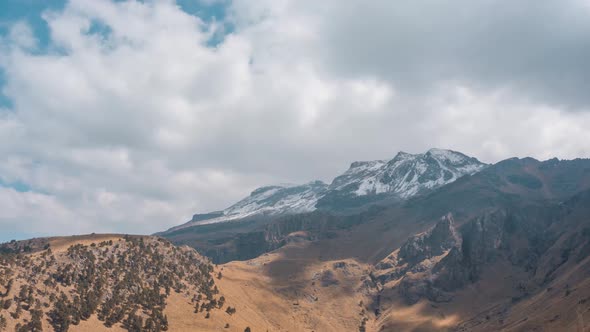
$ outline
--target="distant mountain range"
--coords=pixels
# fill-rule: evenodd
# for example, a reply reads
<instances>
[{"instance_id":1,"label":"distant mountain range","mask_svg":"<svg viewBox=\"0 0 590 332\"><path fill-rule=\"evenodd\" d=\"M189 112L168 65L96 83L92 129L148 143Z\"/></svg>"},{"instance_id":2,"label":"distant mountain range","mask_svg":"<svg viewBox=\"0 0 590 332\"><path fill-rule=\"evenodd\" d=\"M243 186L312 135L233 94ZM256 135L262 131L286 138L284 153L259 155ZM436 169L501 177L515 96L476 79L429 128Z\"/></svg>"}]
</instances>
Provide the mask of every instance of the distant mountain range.
<instances>
[{"instance_id":1,"label":"distant mountain range","mask_svg":"<svg viewBox=\"0 0 590 332\"><path fill-rule=\"evenodd\" d=\"M354 208L381 200L404 200L440 187L452 182L465 175L470 175L484 169L487 165L474 158L455 151L439 149L431 149L422 154L411 154L400 151L392 160L361 161L353 162L348 170L334 179L329 185L319 181L314 181L301 185L278 185L261 187L255 190L247 197L224 210L202 214L195 214L191 221L166 231L171 232L188 227L230 221L237 221L258 216L275 216L310 212L317 209L330 210L338 210Z\"/></svg>"}]
</instances>

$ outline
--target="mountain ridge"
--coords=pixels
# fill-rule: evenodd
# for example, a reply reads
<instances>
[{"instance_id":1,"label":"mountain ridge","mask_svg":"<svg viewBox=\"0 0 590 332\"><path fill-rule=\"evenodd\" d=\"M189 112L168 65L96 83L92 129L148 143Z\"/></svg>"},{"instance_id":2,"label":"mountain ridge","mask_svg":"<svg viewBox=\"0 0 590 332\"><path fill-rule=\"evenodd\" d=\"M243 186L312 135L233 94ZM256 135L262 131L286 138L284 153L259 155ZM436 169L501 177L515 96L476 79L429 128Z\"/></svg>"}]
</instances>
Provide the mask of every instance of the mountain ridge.
<instances>
[{"instance_id":1,"label":"mountain ridge","mask_svg":"<svg viewBox=\"0 0 590 332\"><path fill-rule=\"evenodd\" d=\"M586 329L590 320L590 159L538 161L532 158L510 158L489 166L481 171L403 201L374 205L357 213L341 214L319 209L312 212L205 225L180 230L167 236L171 242L153 237L110 235L95 235L62 241L37 239L0 245L0 269L5 275L0 281L0 300L12 300L3 314L11 328L19 324L26 328L38 323L39 312L50 320L40 321L50 331L59 321L53 320L58 310L35 304L20 286L27 283L38 285L33 294L56 293L73 282L77 285L65 294L72 295L71 303L96 304L93 288L86 289L87 274L104 291L98 311L63 311L72 318L71 331L109 331L104 323L115 321L114 330L141 331L133 327L141 320L154 331L162 330L168 323L170 331L244 331L245 326L254 331L529 331L534 330L569 331ZM172 289L163 306L149 290L154 280ZM187 269L203 268L197 279L205 288L186 288ZM96 268L114 277L105 285L91 272ZM59 288L44 288L44 275L57 279ZM252 196L267 195L278 187L270 186L259 190ZM124 287L119 281L136 284L129 292L115 291ZM213 296L197 305L193 302L207 293ZM213 265L190 249L181 245L187 245L212 260ZM137 299L144 309L135 311L131 303ZM15 266L19 268L13 285L9 281ZM119 298L111 307L108 300L115 292ZM121 321L117 304L125 308ZM364 167L370 163L356 163L354 167ZM54 253L57 263L53 263L49 250ZM10 296L1 299L9 287Z\"/></svg>"},{"instance_id":2,"label":"mountain ridge","mask_svg":"<svg viewBox=\"0 0 590 332\"><path fill-rule=\"evenodd\" d=\"M483 169L488 165L457 151L433 148L422 154L412 154L401 151L391 160L358 161L352 162L348 170L333 179L330 185L318 180L299 185L273 185L260 187L252 191L250 195L224 210L194 215L192 219L186 223L169 229L162 233L171 232L188 227L223 222L240 220L256 216L274 216L309 212L319 209L331 210L340 209L342 205L362 205L386 198L404 200L452 182L465 175L470 175Z\"/></svg>"}]
</instances>

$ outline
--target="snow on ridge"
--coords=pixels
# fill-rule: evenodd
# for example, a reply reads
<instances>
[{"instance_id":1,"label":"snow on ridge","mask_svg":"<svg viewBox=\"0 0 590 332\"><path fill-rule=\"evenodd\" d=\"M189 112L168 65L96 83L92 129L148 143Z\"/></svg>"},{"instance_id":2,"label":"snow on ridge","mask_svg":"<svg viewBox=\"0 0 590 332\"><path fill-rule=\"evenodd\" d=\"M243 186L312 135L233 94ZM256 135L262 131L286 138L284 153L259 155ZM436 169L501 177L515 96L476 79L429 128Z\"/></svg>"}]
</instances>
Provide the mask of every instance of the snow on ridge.
<instances>
[{"instance_id":1,"label":"snow on ridge","mask_svg":"<svg viewBox=\"0 0 590 332\"><path fill-rule=\"evenodd\" d=\"M312 181L302 185L293 185L289 184L285 185L261 187L253 191L251 195L222 211L223 215L215 218L203 220L191 223L191 225L201 225L240 219L255 215L272 215L309 212L313 211L318 200L320 199L327 188L326 184L320 181Z\"/></svg>"},{"instance_id":2,"label":"snow on ridge","mask_svg":"<svg viewBox=\"0 0 590 332\"><path fill-rule=\"evenodd\" d=\"M373 162L356 162L352 164L350 169L342 175L336 178L330 186L330 190L346 190L346 188L356 188L350 192L357 196L386 193L393 193L404 199L415 195L424 190L438 187L454 181L460 177L468 174L472 174L482 169L485 165L477 160L455 151L439 149L431 149L423 154L412 154L400 151L390 162L377 161ZM360 164L364 167L359 170Z\"/></svg>"},{"instance_id":3,"label":"snow on ridge","mask_svg":"<svg viewBox=\"0 0 590 332\"><path fill-rule=\"evenodd\" d=\"M353 162L347 172L356 172L374 169L380 167L388 161L384 160L375 160L373 161L359 161Z\"/></svg>"},{"instance_id":4,"label":"snow on ridge","mask_svg":"<svg viewBox=\"0 0 590 332\"><path fill-rule=\"evenodd\" d=\"M302 185L284 184L257 188L247 197L222 211L222 215L214 218L190 222L170 230L187 227L242 219L256 215L277 215L310 212L316 210L316 204L322 197L333 192L349 193L354 196L360 196L390 193L403 199L407 199L426 190L431 190L452 182L465 175L476 173L487 166L476 159L455 151L439 149L430 149L424 154L412 154L400 151L392 160L357 161L350 164L350 168L335 179L328 185L320 181L312 181Z\"/></svg>"},{"instance_id":5,"label":"snow on ridge","mask_svg":"<svg viewBox=\"0 0 590 332\"><path fill-rule=\"evenodd\" d=\"M222 215L217 217L196 221L192 221L176 227L171 228L169 231L174 231L193 226L240 220L246 218L257 215L275 215L301 213L310 212L316 209L315 206L317 202L323 195L327 189L327 184L320 181L312 181L302 185L292 185L268 186L255 189L250 195L233 205L222 211Z\"/></svg>"},{"instance_id":6,"label":"snow on ridge","mask_svg":"<svg viewBox=\"0 0 590 332\"><path fill-rule=\"evenodd\" d=\"M433 156L439 159L447 160L453 163L458 163L462 162L466 159L468 158L468 157L458 152L450 150L439 149L437 148L433 148L427 151L427 153L429 153Z\"/></svg>"}]
</instances>

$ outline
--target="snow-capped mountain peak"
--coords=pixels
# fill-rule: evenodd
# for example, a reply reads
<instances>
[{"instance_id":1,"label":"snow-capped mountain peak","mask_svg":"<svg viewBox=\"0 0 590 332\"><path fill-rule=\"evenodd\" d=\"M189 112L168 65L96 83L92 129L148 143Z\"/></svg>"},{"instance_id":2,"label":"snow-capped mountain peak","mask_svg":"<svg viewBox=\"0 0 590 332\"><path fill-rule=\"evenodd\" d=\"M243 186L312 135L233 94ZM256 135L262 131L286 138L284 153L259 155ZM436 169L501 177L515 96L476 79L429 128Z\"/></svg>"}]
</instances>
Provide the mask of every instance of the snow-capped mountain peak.
<instances>
[{"instance_id":1,"label":"snow-capped mountain peak","mask_svg":"<svg viewBox=\"0 0 590 332\"><path fill-rule=\"evenodd\" d=\"M432 149L423 154L412 154L400 151L394 158L387 162L381 161L355 163L342 175L334 179L329 189L342 192L347 192L351 195L360 196L382 194L386 193L406 199L427 190L435 188L454 181L460 177L468 174L472 174L484 168L486 165L473 158L452 150ZM355 165L368 165L361 168Z\"/></svg>"},{"instance_id":2,"label":"snow-capped mountain peak","mask_svg":"<svg viewBox=\"0 0 590 332\"><path fill-rule=\"evenodd\" d=\"M440 149L431 149L422 154L412 154L400 151L392 160L359 161L353 162L347 171L337 177L328 185L320 181L314 181L301 185L288 184L261 187L255 190L247 197L222 211L195 215L192 220L185 224L171 229L170 231L197 225L244 219L252 216L293 214L313 211L321 205L326 208L335 209L347 206L356 199L362 197L390 197L400 199L406 199L452 182L465 175L476 173L487 166L476 159L455 151ZM366 202L371 200L363 199L360 202Z\"/></svg>"}]
</instances>

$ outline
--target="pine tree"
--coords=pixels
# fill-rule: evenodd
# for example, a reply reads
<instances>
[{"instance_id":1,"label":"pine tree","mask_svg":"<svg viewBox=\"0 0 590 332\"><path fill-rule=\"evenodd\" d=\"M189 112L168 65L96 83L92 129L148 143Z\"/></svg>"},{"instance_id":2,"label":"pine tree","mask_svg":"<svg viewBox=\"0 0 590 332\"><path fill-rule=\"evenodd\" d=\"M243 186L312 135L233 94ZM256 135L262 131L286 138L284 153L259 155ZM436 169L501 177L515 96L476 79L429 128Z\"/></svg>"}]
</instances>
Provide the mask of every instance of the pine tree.
<instances>
[{"instance_id":1,"label":"pine tree","mask_svg":"<svg viewBox=\"0 0 590 332\"><path fill-rule=\"evenodd\" d=\"M2 308L5 310L7 310L11 307L13 300L11 299L6 299L3 304Z\"/></svg>"},{"instance_id":2,"label":"pine tree","mask_svg":"<svg viewBox=\"0 0 590 332\"><path fill-rule=\"evenodd\" d=\"M158 331L160 330L156 330L156 325L154 321L151 317L148 317L145 322L143 329L143 331Z\"/></svg>"},{"instance_id":3,"label":"pine tree","mask_svg":"<svg viewBox=\"0 0 590 332\"><path fill-rule=\"evenodd\" d=\"M135 311L128 315L127 319L123 322L123 326L130 332L142 332L143 325L143 321L142 317L137 315Z\"/></svg>"},{"instance_id":4,"label":"pine tree","mask_svg":"<svg viewBox=\"0 0 590 332\"><path fill-rule=\"evenodd\" d=\"M32 332L38 332L43 330L42 326L42 322L43 312L39 309L34 309L32 310L31 311L31 322L27 325L29 325L29 331Z\"/></svg>"},{"instance_id":5,"label":"pine tree","mask_svg":"<svg viewBox=\"0 0 590 332\"><path fill-rule=\"evenodd\" d=\"M168 326L169 326L167 317L168 316L164 315L161 322L161 330L164 331L168 331Z\"/></svg>"},{"instance_id":6,"label":"pine tree","mask_svg":"<svg viewBox=\"0 0 590 332\"><path fill-rule=\"evenodd\" d=\"M67 296L62 292L59 298L56 302L54 308L49 312L49 316L51 320L51 324L56 332L65 332L68 330L71 323L70 305Z\"/></svg>"},{"instance_id":7,"label":"pine tree","mask_svg":"<svg viewBox=\"0 0 590 332\"><path fill-rule=\"evenodd\" d=\"M75 295L73 303L70 307L69 309L71 316L71 324L73 325L77 325L79 324L81 319L80 312L81 306L80 299L77 295L76 297Z\"/></svg>"},{"instance_id":8,"label":"pine tree","mask_svg":"<svg viewBox=\"0 0 590 332\"><path fill-rule=\"evenodd\" d=\"M17 302L17 305L14 313L12 313L12 317L15 319L18 319L22 313L22 306L20 302Z\"/></svg>"}]
</instances>

